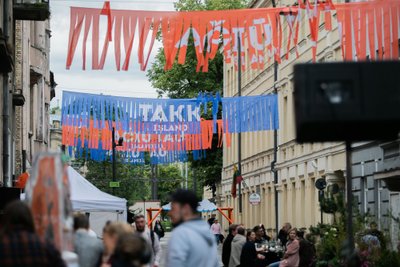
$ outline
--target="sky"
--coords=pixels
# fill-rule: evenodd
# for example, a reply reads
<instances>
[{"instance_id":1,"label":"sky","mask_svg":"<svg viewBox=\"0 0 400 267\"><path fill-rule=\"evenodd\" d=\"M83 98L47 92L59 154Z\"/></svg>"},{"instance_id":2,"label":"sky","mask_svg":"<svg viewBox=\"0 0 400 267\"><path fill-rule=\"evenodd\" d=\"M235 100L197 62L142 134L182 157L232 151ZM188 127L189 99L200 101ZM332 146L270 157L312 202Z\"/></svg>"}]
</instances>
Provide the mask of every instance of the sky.
<instances>
[{"instance_id":1,"label":"sky","mask_svg":"<svg viewBox=\"0 0 400 267\"><path fill-rule=\"evenodd\" d=\"M151 85L146 76L146 71L141 71L137 61L137 35L135 35L135 41L131 56L130 66L128 71L117 71L115 67L113 43L110 43L107 55L105 66L103 70L91 70L91 56L90 58L91 50L90 32L87 44L87 66L86 70L82 70L81 44L79 41L75 54L73 63L69 71L65 68L67 55L70 20L70 6L85 7L102 8L104 1L100 0L50 0L51 16L50 23L51 27L50 60L50 68L54 73L57 85L56 90L56 96L51 103L51 108L61 104L61 98L63 90L87 93L112 95L132 97L149 98L153 98L157 97L156 91ZM174 10L173 0L111 0L111 9L117 9L140 10L152 10L169 11ZM147 69L151 66L157 51L161 47L161 43L155 42ZM100 41L105 33L106 27L104 23L104 27L100 26ZM102 40L99 45L102 46Z\"/></svg>"}]
</instances>

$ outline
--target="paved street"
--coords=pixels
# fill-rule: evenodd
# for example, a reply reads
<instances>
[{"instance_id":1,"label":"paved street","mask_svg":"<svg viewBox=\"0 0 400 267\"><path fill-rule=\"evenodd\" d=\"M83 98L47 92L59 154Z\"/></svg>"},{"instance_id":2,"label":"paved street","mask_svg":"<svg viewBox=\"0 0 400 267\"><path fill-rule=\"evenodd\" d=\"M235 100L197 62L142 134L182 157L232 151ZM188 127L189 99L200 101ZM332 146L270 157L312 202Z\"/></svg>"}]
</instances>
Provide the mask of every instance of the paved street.
<instances>
[{"instance_id":1,"label":"paved street","mask_svg":"<svg viewBox=\"0 0 400 267\"><path fill-rule=\"evenodd\" d=\"M166 232L164 237L160 240L162 251L160 266L161 267L165 267L166 265L166 258L168 242L171 235L171 232ZM220 264L220 266L224 266L222 264L221 257L222 249L222 245L221 243L218 247L218 252Z\"/></svg>"}]
</instances>

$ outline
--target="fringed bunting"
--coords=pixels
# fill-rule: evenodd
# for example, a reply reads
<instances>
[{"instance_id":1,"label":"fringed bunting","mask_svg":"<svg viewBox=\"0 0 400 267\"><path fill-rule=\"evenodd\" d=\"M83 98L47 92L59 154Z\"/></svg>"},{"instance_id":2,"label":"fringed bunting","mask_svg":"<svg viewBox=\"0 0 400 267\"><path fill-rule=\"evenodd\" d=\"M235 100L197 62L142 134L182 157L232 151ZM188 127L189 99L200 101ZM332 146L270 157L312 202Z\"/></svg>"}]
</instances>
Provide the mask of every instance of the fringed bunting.
<instances>
[{"instance_id":1,"label":"fringed bunting","mask_svg":"<svg viewBox=\"0 0 400 267\"><path fill-rule=\"evenodd\" d=\"M222 119L227 125L224 131L231 133L250 132L254 131L273 130L279 128L277 95L263 95L261 96L231 97L223 98L222 99L223 110Z\"/></svg>"},{"instance_id":2,"label":"fringed bunting","mask_svg":"<svg viewBox=\"0 0 400 267\"><path fill-rule=\"evenodd\" d=\"M277 99L275 95L254 96L250 97L221 98L218 94L214 97L208 94L199 94L198 99L143 99L86 94L71 92L64 92L62 108L62 144L70 148L75 147L76 156L82 157L84 155L94 160L106 160L110 155L112 148L112 129L115 128L116 140L122 137L124 141L123 146L119 146L115 149L123 154L124 162L141 165L144 161L144 153L150 153L150 161L154 163L165 163L187 160L187 151L196 151L194 157L199 158L205 157L205 150L212 148L214 135L218 137L217 146L221 147L223 142L228 148L231 144L230 133L278 129ZM223 120L216 118L221 101L223 108ZM210 112L214 120L202 120L201 116Z\"/></svg>"},{"instance_id":3,"label":"fringed bunting","mask_svg":"<svg viewBox=\"0 0 400 267\"><path fill-rule=\"evenodd\" d=\"M305 4L307 17L309 21L310 35L311 40L309 41L311 42L312 54L313 62L316 62L317 46L318 41L319 25L319 19L320 15L318 6L317 2L312 5L311 5L309 0L306 0Z\"/></svg>"},{"instance_id":4,"label":"fringed bunting","mask_svg":"<svg viewBox=\"0 0 400 267\"><path fill-rule=\"evenodd\" d=\"M313 1L299 1L299 7L245 9L239 10L178 12L122 10L112 10L106 1L102 9L71 7L70 30L66 65L67 69L71 67L79 39L82 33L82 68L86 70L86 50L88 34L92 32L92 69L103 69L109 43L113 40L116 69L120 71L122 59L122 70L128 70L135 36L138 36L138 60L141 70L145 70L159 29L160 28L166 62L165 69L171 69L174 63L184 64L190 35L193 37L197 61L197 71L208 72L208 61L213 59L221 46L226 63L234 62L237 68L238 54L238 38L242 46L247 43L249 61L252 69L263 69L265 62L270 62L271 57L280 64L284 52L282 48L283 38L287 38L286 57L292 47L296 48L299 28L303 22L309 24L313 60L316 61L320 13L324 15L325 30L332 31L332 12L336 10L344 60L382 59L398 59L399 15L400 1L394 0L358 2L333 5L333 0ZM107 34L99 57L100 15L107 15ZM283 29L288 27L288 35L284 36ZM306 20L301 19L302 12L306 12ZM124 49L120 49L123 38ZM247 65L242 64L242 69ZM245 54L242 48L242 56ZM285 19L281 20L283 14Z\"/></svg>"},{"instance_id":5,"label":"fringed bunting","mask_svg":"<svg viewBox=\"0 0 400 267\"><path fill-rule=\"evenodd\" d=\"M112 26L112 21L111 10L110 3L109 1L105 1L102 9L100 14L102 15L106 15L107 17L107 33L108 41L112 41L112 34L111 30Z\"/></svg>"},{"instance_id":6,"label":"fringed bunting","mask_svg":"<svg viewBox=\"0 0 400 267\"><path fill-rule=\"evenodd\" d=\"M334 9L335 11L335 7L332 1L333 0L325 0L324 7L324 16L325 22L324 20L325 26L325 30L330 31L332 30L332 22L331 13Z\"/></svg>"},{"instance_id":7,"label":"fringed bunting","mask_svg":"<svg viewBox=\"0 0 400 267\"><path fill-rule=\"evenodd\" d=\"M378 59L379 60L398 60L399 34L398 30L400 23L398 17L399 15L400 1L386 0L388 1L378 1L362 2L336 5L337 15L341 38L343 58L346 60L354 60L361 61L369 59L372 60Z\"/></svg>"}]
</instances>

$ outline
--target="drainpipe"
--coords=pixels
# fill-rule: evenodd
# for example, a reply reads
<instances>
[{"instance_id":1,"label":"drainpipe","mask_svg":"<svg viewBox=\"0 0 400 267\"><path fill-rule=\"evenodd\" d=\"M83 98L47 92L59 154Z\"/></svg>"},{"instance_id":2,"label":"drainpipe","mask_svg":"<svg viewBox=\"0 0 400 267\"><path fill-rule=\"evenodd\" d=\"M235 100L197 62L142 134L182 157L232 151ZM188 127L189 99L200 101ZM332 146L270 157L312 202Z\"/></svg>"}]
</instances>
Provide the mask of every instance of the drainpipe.
<instances>
[{"instance_id":1,"label":"drainpipe","mask_svg":"<svg viewBox=\"0 0 400 267\"><path fill-rule=\"evenodd\" d=\"M9 151L9 134L8 130L9 126L9 95L8 80L9 76L8 73L3 73L3 105L2 116L3 122L2 127L3 127L2 131L3 137L2 141L3 143L2 159L3 167L3 182L6 187L10 186L9 167L9 162L10 158ZM3 31L6 42L7 45L9 36L9 28L8 30L9 24L9 3L12 2L7 0L2 2L4 3L3 10Z\"/></svg>"}]
</instances>

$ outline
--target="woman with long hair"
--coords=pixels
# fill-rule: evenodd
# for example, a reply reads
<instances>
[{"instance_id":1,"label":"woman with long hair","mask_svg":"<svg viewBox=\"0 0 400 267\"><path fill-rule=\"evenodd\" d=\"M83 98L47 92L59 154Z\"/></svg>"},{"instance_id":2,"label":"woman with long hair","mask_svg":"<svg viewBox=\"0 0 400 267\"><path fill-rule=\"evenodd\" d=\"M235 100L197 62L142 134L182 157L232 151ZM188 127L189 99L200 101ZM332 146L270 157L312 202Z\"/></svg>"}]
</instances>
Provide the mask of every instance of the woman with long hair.
<instances>
[{"instance_id":1,"label":"woman with long hair","mask_svg":"<svg viewBox=\"0 0 400 267\"><path fill-rule=\"evenodd\" d=\"M107 222L103 229L103 236L104 250L103 254L99 260L99 262L97 266L106 267L110 266L112 263L116 246L118 241L120 237L129 234L133 234L133 229L129 224L118 222Z\"/></svg>"},{"instance_id":2,"label":"woman with long hair","mask_svg":"<svg viewBox=\"0 0 400 267\"><path fill-rule=\"evenodd\" d=\"M288 241L286 245L286 251L281 261L280 262L276 262L269 265L271 267L298 267L300 259L299 254L299 250L300 246L299 242L297 238L297 228L293 228L288 231Z\"/></svg>"}]
</instances>

